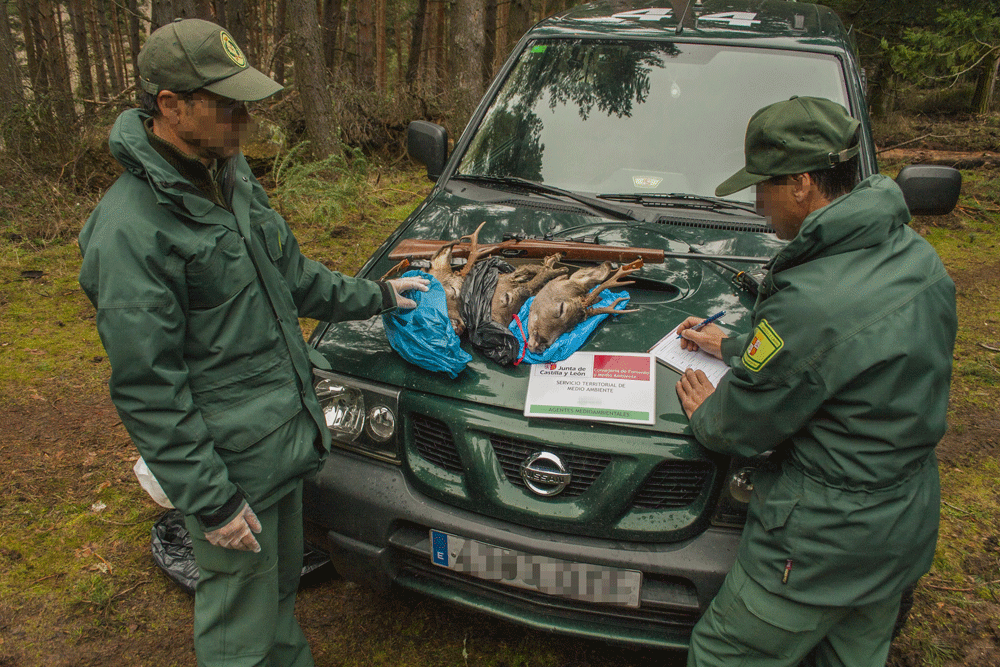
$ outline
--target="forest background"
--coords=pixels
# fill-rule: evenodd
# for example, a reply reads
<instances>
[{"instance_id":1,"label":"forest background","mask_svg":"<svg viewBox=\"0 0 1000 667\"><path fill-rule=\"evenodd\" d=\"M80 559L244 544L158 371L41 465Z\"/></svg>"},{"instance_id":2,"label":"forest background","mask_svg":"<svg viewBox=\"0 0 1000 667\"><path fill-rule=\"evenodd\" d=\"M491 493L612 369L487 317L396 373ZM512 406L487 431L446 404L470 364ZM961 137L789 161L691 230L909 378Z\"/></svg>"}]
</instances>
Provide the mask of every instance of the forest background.
<instances>
[{"instance_id":1,"label":"forest background","mask_svg":"<svg viewBox=\"0 0 1000 667\"><path fill-rule=\"evenodd\" d=\"M94 311L75 282L80 260L75 238L90 211L121 170L107 151L107 135L117 114L135 105L135 57L151 30L177 17L203 17L227 26L253 64L286 85L286 91L254 109L261 125L246 153L277 209L289 220L306 254L351 274L431 188L426 178L405 156L405 128L411 119L433 120L457 137L486 86L529 25L570 5L568 0L0 0L0 667L194 664L190 599L155 567L150 557L149 528L162 512L140 490L130 469L137 456L106 394L109 369L94 327ZM881 171L893 176L904 163L933 162L962 168L964 183L959 207L949 217L916 219L912 225L936 247L958 287L960 327L947 435L939 448L943 494L941 538L933 569L918 587L912 620L892 648L891 665L1000 665L1000 239L1000 120L997 78L1000 62L1000 0L827 0L851 29L866 76ZM546 635L410 595L382 598L327 573L301 591L298 613L319 665L487 665L495 667L630 667L683 664L683 655L634 651Z\"/></svg>"}]
</instances>

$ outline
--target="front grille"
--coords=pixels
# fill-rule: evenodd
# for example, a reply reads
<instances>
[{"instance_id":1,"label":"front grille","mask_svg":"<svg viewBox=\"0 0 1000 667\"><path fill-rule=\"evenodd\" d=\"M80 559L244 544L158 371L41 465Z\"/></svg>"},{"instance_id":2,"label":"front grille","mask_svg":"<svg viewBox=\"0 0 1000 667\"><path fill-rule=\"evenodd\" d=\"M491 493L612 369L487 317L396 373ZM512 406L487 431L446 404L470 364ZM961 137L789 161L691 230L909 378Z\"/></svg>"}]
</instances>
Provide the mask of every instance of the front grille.
<instances>
[{"instance_id":1,"label":"front grille","mask_svg":"<svg viewBox=\"0 0 1000 667\"><path fill-rule=\"evenodd\" d=\"M527 488L521 476L520 465L533 453L544 450L558 456L572 476L571 482L559 496L578 496L584 493L610 463L612 457L601 454L561 449L497 435L491 435L489 440L509 482L523 488Z\"/></svg>"},{"instance_id":2,"label":"front grille","mask_svg":"<svg viewBox=\"0 0 1000 667\"><path fill-rule=\"evenodd\" d=\"M661 463L646 480L633 501L633 506L645 509L675 509L685 507L693 503L701 494L707 481L710 479L713 468L710 463L694 461L690 462L678 461Z\"/></svg>"},{"instance_id":3,"label":"front grille","mask_svg":"<svg viewBox=\"0 0 1000 667\"><path fill-rule=\"evenodd\" d=\"M450 472L459 473L463 472L462 464L450 430L444 422L427 416L414 413L410 415L412 426L412 435L414 444L421 458Z\"/></svg>"}]
</instances>

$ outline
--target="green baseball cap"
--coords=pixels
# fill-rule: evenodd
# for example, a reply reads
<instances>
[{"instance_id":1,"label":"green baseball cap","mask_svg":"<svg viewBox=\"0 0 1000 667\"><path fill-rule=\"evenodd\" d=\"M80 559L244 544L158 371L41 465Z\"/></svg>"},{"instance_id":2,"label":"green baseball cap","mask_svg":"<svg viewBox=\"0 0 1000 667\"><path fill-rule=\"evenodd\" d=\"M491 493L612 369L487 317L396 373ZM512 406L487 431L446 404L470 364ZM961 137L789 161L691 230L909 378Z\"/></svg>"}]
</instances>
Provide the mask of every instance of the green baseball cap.
<instances>
[{"instance_id":1,"label":"green baseball cap","mask_svg":"<svg viewBox=\"0 0 1000 667\"><path fill-rule=\"evenodd\" d=\"M258 101L271 96L282 90L283 86L249 65L245 55L228 32L216 24L198 19L177 20L158 29L151 34L138 55L141 88L154 96L164 90L180 93L203 89L225 98L244 101Z\"/></svg>"},{"instance_id":2,"label":"green baseball cap","mask_svg":"<svg viewBox=\"0 0 1000 667\"><path fill-rule=\"evenodd\" d=\"M861 149L856 134L861 122L851 116L843 106L825 98L795 96L788 100L772 104L759 110L751 117L746 130L745 143L746 166L716 188L715 195L723 197L776 176L805 173L830 168L857 155Z\"/></svg>"}]
</instances>

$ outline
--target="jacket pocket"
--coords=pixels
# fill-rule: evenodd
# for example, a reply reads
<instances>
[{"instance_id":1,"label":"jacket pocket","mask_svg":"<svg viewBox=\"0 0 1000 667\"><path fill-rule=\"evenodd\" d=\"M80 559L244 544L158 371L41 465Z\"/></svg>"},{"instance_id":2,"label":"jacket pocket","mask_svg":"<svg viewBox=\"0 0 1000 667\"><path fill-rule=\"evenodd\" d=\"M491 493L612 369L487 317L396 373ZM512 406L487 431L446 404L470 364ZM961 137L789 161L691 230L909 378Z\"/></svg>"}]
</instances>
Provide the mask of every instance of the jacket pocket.
<instances>
[{"instance_id":1,"label":"jacket pocket","mask_svg":"<svg viewBox=\"0 0 1000 667\"><path fill-rule=\"evenodd\" d=\"M256 278L256 272L239 235L227 229L212 247L189 262L186 270L189 304L190 309L206 309L216 307L226 302L245 288Z\"/></svg>"},{"instance_id":2,"label":"jacket pocket","mask_svg":"<svg viewBox=\"0 0 1000 667\"><path fill-rule=\"evenodd\" d=\"M783 479L779 479L762 500L757 514L764 530L769 532L785 526L792 512L800 500L800 496L792 490L788 488Z\"/></svg>"}]
</instances>

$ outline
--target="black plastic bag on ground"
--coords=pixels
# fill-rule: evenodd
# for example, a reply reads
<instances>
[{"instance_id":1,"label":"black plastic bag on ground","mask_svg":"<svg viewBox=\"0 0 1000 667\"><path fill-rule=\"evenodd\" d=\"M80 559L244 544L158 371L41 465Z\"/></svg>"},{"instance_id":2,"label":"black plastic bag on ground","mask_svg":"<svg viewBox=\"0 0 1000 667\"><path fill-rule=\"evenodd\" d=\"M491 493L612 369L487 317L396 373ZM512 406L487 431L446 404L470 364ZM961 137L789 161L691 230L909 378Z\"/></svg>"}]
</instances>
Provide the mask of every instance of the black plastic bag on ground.
<instances>
[{"instance_id":1,"label":"black plastic bag on ground","mask_svg":"<svg viewBox=\"0 0 1000 667\"><path fill-rule=\"evenodd\" d=\"M476 263L471 270L463 283L461 297L462 302L461 315L466 327L470 343L483 354L500 365L512 365L517 358L520 347L516 338L507 328L507 323L502 324L492 321L492 301L501 273L510 273L515 270L509 263L498 257L492 256Z\"/></svg>"},{"instance_id":2,"label":"black plastic bag on ground","mask_svg":"<svg viewBox=\"0 0 1000 667\"><path fill-rule=\"evenodd\" d=\"M186 592L193 595L199 576L199 572L194 556L191 538L185 524L183 515L178 509L167 510L154 524L151 530L151 546L153 559L169 578L179 585ZM303 577L329 563L328 557L322 552L312 548L306 543L302 573Z\"/></svg>"}]
</instances>

